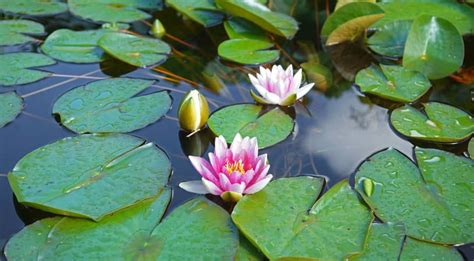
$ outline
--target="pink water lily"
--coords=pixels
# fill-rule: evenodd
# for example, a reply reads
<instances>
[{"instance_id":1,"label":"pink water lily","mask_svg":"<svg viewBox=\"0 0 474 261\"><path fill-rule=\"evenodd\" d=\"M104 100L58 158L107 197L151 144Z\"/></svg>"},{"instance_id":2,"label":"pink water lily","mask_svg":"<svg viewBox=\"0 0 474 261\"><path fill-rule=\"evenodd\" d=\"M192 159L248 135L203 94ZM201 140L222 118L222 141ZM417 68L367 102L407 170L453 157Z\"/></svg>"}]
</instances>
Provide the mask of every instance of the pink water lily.
<instances>
[{"instance_id":1,"label":"pink water lily","mask_svg":"<svg viewBox=\"0 0 474 261\"><path fill-rule=\"evenodd\" d=\"M269 183L273 176L268 173L270 165L267 162L267 154L258 155L258 148L257 139L248 137L242 138L240 134L237 134L229 148L225 139L222 135L215 139L215 149L214 153L209 153L209 162L202 157L188 156L192 164L202 177L202 179L197 181L182 182L178 185L183 189L189 192L201 194L205 194L209 193L220 196L227 201L237 201L241 198L243 194L252 194L261 190Z\"/></svg>"},{"instance_id":2,"label":"pink water lily","mask_svg":"<svg viewBox=\"0 0 474 261\"><path fill-rule=\"evenodd\" d=\"M249 77L251 82L257 91L259 95L252 91L251 92L252 97L259 103L266 104L272 104L284 106L288 106L293 104L304 96L313 88L314 83L311 83L301 86L302 76L302 71L300 68L294 75L292 65L288 66L285 71L282 66L273 65L271 70L260 66L260 73L257 73L256 77L250 74Z\"/></svg>"}]
</instances>

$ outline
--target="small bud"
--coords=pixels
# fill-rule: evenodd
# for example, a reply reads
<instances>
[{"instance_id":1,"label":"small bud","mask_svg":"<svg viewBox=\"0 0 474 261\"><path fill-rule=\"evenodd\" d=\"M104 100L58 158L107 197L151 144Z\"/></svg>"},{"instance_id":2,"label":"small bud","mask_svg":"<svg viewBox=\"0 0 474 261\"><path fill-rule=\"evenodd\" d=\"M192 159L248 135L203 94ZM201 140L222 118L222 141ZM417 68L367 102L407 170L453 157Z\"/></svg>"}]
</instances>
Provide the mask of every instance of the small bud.
<instances>
[{"instance_id":1,"label":"small bud","mask_svg":"<svg viewBox=\"0 0 474 261\"><path fill-rule=\"evenodd\" d=\"M161 20L155 19L151 28L151 33L154 37L158 38L162 38L166 33L165 27L163 25L160 21Z\"/></svg>"},{"instance_id":2,"label":"small bud","mask_svg":"<svg viewBox=\"0 0 474 261\"><path fill-rule=\"evenodd\" d=\"M208 103L205 97L196 90L190 90L184 97L178 108L178 115L179 121L181 128L187 131L192 132L196 131L202 128L206 124L209 117L209 110Z\"/></svg>"},{"instance_id":3,"label":"small bud","mask_svg":"<svg viewBox=\"0 0 474 261\"><path fill-rule=\"evenodd\" d=\"M235 192L231 191L226 191L220 195L223 200L227 202L237 202L242 198L242 194L240 193Z\"/></svg>"},{"instance_id":4,"label":"small bud","mask_svg":"<svg viewBox=\"0 0 474 261\"><path fill-rule=\"evenodd\" d=\"M366 195L370 197L373 194L374 190L374 183L371 179L367 178L364 178L362 181L363 189Z\"/></svg>"}]
</instances>

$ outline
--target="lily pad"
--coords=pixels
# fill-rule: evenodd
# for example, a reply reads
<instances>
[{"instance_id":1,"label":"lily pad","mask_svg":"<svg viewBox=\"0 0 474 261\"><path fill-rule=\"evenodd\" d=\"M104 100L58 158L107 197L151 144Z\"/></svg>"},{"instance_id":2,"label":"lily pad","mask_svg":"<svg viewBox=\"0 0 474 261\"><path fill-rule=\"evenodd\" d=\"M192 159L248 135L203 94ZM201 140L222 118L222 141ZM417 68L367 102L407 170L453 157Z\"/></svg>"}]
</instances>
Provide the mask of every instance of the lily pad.
<instances>
[{"instance_id":1,"label":"lily pad","mask_svg":"<svg viewBox=\"0 0 474 261\"><path fill-rule=\"evenodd\" d=\"M298 25L296 21L293 17L280 13L274 12L264 5L255 0L248 0L244 1L238 0L215 0L217 5L231 15L237 17L241 17L256 24L263 29L280 36L290 39L295 35L298 30Z\"/></svg>"},{"instance_id":2,"label":"lily pad","mask_svg":"<svg viewBox=\"0 0 474 261\"><path fill-rule=\"evenodd\" d=\"M399 152L393 149L389 149L378 153L372 156L361 165L355 176L356 189L381 220L385 222L403 222L406 228L407 235L421 240L444 244L453 244L474 242L474 228L471 223L474 218L474 210L470 207L474 199L474 191L471 186L474 182L474 161L441 150L416 148L415 153L419 168L409 159Z\"/></svg>"},{"instance_id":3,"label":"lily pad","mask_svg":"<svg viewBox=\"0 0 474 261\"><path fill-rule=\"evenodd\" d=\"M117 22L128 23L149 18L152 16L140 9L157 9L161 8L161 0L68 0L69 11L75 15L98 22L102 22L117 23Z\"/></svg>"},{"instance_id":4,"label":"lily pad","mask_svg":"<svg viewBox=\"0 0 474 261\"><path fill-rule=\"evenodd\" d=\"M144 67L160 63L166 60L171 50L169 45L159 39L149 38L116 32L110 32L103 35L98 42L99 46L110 55L126 63L140 67Z\"/></svg>"},{"instance_id":5,"label":"lily pad","mask_svg":"<svg viewBox=\"0 0 474 261\"><path fill-rule=\"evenodd\" d=\"M437 17L426 15L422 15L413 21L410 31L408 35L404 51L403 67L424 73L429 79L439 79L447 76L458 70L462 64L464 59L464 47L463 38L454 26L447 20Z\"/></svg>"},{"instance_id":6,"label":"lily pad","mask_svg":"<svg viewBox=\"0 0 474 261\"><path fill-rule=\"evenodd\" d=\"M365 69L358 72L355 79L355 83L359 86L362 92L374 94L390 100L407 103L412 102L418 99L430 89L431 85L430 81L421 73L407 69L403 67L395 65L384 65L380 64L380 66L372 65Z\"/></svg>"},{"instance_id":7,"label":"lily pad","mask_svg":"<svg viewBox=\"0 0 474 261\"><path fill-rule=\"evenodd\" d=\"M203 198L194 199L178 207L160 224L160 220L163 215L170 200L171 195L170 190L164 190L159 196L118 212L114 215L105 218L99 223L87 220L67 217L59 217L44 219L26 227L12 238L8 243L5 250L6 256L12 260L35 260L40 256L48 260L54 259L69 260L75 259L79 256L85 260L99 260L103 259L118 260L171 260L182 259L189 260L199 257L205 260L232 260L237 248L238 242L237 232L228 215L222 208ZM27 245L29 251L24 250Z\"/></svg>"},{"instance_id":8,"label":"lily pad","mask_svg":"<svg viewBox=\"0 0 474 261\"><path fill-rule=\"evenodd\" d=\"M244 19L238 17L234 17L224 22L224 26L225 30L230 39L250 39L264 41L269 41L265 31L260 28L254 24Z\"/></svg>"},{"instance_id":9,"label":"lily pad","mask_svg":"<svg viewBox=\"0 0 474 261\"><path fill-rule=\"evenodd\" d=\"M103 50L98 45L98 41L103 34L107 32L106 30L73 31L66 29L60 29L55 31L47 37L41 48L44 53L55 59L67 62L80 63L93 63L103 61Z\"/></svg>"},{"instance_id":10,"label":"lily pad","mask_svg":"<svg viewBox=\"0 0 474 261\"><path fill-rule=\"evenodd\" d=\"M237 204L232 213L232 219L243 234L271 260L282 258L295 260L291 258L326 260L343 260L350 255L362 252L367 232L373 217L370 210L358 199L356 192L351 189L347 180L343 180L334 186L315 203L324 183L321 178L309 177L295 177L280 179L273 181L263 190L255 194L243 197ZM336 241L338 247L333 247Z\"/></svg>"},{"instance_id":11,"label":"lily pad","mask_svg":"<svg viewBox=\"0 0 474 261\"><path fill-rule=\"evenodd\" d=\"M390 118L391 123L396 130L403 135L411 138L430 141L451 143L461 141L469 138L474 131L474 119L467 113L453 106L435 102L424 103L424 111L426 115L413 107L408 105L396 109L391 113Z\"/></svg>"},{"instance_id":12,"label":"lily pad","mask_svg":"<svg viewBox=\"0 0 474 261\"><path fill-rule=\"evenodd\" d=\"M208 121L208 125L212 132L217 136L222 135L228 141L232 141L235 135L239 132L242 136L257 137L259 147L263 148L271 146L287 138L292 132L294 125L293 119L278 108L275 108L267 112L262 112L263 107L252 104L239 104L225 107L213 113Z\"/></svg>"},{"instance_id":13,"label":"lily pad","mask_svg":"<svg viewBox=\"0 0 474 261\"><path fill-rule=\"evenodd\" d=\"M41 16L52 15L60 13L67 11L67 5L59 0L47 0L49 1L41 0L0 0L0 10L14 13L30 15L36 15Z\"/></svg>"},{"instance_id":14,"label":"lily pad","mask_svg":"<svg viewBox=\"0 0 474 261\"><path fill-rule=\"evenodd\" d=\"M13 45L22 44L30 42L37 40L27 35L40 35L44 33L44 28L41 24L28 20L4 20L0 22L0 46L9 45Z\"/></svg>"},{"instance_id":15,"label":"lily pad","mask_svg":"<svg viewBox=\"0 0 474 261\"><path fill-rule=\"evenodd\" d=\"M455 248L425 242L410 238L407 238L403 247L400 257L399 261L424 260L436 260L457 261L461 261L465 259L461 255Z\"/></svg>"},{"instance_id":16,"label":"lily pad","mask_svg":"<svg viewBox=\"0 0 474 261\"><path fill-rule=\"evenodd\" d=\"M16 53L0 54L0 68L3 68L0 71L0 85L8 86L31 83L47 77L51 73L42 71L30 69L29 68L51 65L55 63L55 61L48 57L42 54L21 52L22 53Z\"/></svg>"},{"instance_id":17,"label":"lily pad","mask_svg":"<svg viewBox=\"0 0 474 261\"><path fill-rule=\"evenodd\" d=\"M265 260L265 259L264 255L255 248L245 237L241 235L239 238L239 246L236 257L235 258L236 261L261 261Z\"/></svg>"},{"instance_id":18,"label":"lily pad","mask_svg":"<svg viewBox=\"0 0 474 261\"><path fill-rule=\"evenodd\" d=\"M403 56L404 49L407 38L412 24L412 20L397 20L385 24L378 28L374 34L368 38L367 43L369 48L375 52L382 55L392 57L399 57Z\"/></svg>"},{"instance_id":19,"label":"lily pad","mask_svg":"<svg viewBox=\"0 0 474 261\"><path fill-rule=\"evenodd\" d=\"M468 148L468 152L471 159L474 159L474 138L471 138L470 142L469 140Z\"/></svg>"},{"instance_id":20,"label":"lily pad","mask_svg":"<svg viewBox=\"0 0 474 261\"><path fill-rule=\"evenodd\" d=\"M37 149L23 157L16 165L8 177L9 182L19 202L46 211L58 214L99 220L107 215L143 200L154 196L167 184L171 169L169 160L164 152L151 143L145 143L142 139L122 134L102 135L92 134L63 139Z\"/></svg>"},{"instance_id":21,"label":"lily pad","mask_svg":"<svg viewBox=\"0 0 474 261\"><path fill-rule=\"evenodd\" d=\"M73 131L79 133L130 132L144 127L160 119L170 108L172 100L167 91L165 91L134 97L146 89L153 84L153 81L134 79L120 78L97 81L72 90L68 92L59 98L54 105L53 110L53 114L57 114L60 118L62 124Z\"/></svg>"},{"instance_id":22,"label":"lily pad","mask_svg":"<svg viewBox=\"0 0 474 261\"><path fill-rule=\"evenodd\" d=\"M218 48L218 53L221 58L242 64L253 65L257 65L267 63L275 62L279 57L279 50L267 50L273 47L273 43L265 41L249 39L230 39L232 40L227 40L221 43Z\"/></svg>"},{"instance_id":23,"label":"lily pad","mask_svg":"<svg viewBox=\"0 0 474 261\"><path fill-rule=\"evenodd\" d=\"M12 121L20 114L23 109L23 99L14 92L9 92L5 93L0 93L0 128L4 127L7 124Z\"/></svg>"},{"instance_id":24,"label":"lily pad","mask_svg":"<svg viewBox=\"0 0 474 261\"><path fill-rule=\"evenodd\" d=\"M215 6L214 1L204 0L167 0L166 4L175 9L182 14L205 27L210 27L221 23L223 18L224 18L224 14Z\"/></svg>"}]
</instances>

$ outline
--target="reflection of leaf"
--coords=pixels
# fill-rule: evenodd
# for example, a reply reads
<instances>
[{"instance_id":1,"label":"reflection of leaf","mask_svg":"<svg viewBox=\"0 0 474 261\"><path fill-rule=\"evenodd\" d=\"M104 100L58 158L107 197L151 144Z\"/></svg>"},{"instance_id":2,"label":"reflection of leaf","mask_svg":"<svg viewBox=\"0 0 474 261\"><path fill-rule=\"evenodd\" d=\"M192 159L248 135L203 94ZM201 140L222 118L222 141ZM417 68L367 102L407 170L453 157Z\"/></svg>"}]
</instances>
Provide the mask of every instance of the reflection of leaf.
<instances>
[{"instance_id":1,"label":"reflection of leaf","mask_svg":"<svg viewBox=\"0 0 474 261\"><path fill-rule=\"evenodd\" d=\"M5 93L0 93L0 128L1 128L7 124L15 119L21 112L23 108L23 99L14 92L9 92Z\"/></svg>"},{"instance_id":2,"label":"reflection of leaf","mask_svg":"<svg viewBox=\"0 0 474 261\"><path fill-rule=\"evenodd\" d=\"M474 228L471 223L474 216L474 210L470 207L474 199L474 191L472 187L474 180L474 161L440 150L416 148L415 153L419 168L404 155L392 148L375 154L365 161L359 168L355 177L356 189L363 197L367 203L381 220L385 222L403 222L408 235L426 241L449 244L474 242ZM371 194L366 192L367 183L372 183L374 187Z\"/></svg>"},{"instance_id":3,"label":"reflection of leaf","mask_svg":"<svg viewBox=\"0 0 474 261\"><path fill-rule=\"evenodd\" d=\"M218 52L219 56L225 59L242 64L256 65L266 63L270 63L276 61L279 57L279 50L266 50L273 47L273 43L265 41L256 40L248 39L233 39L231 40L227 40L221 43L218 48Z\"/></svg>"},{"instance_id":4,"label":"reflection of leaf","mask_svg":"<svg viewBox=\"0 0 474 261\"><path fill-rule=\"evenodd\" d=\"M31 206L50 212L65 215L83 217L99 220L105 216L137 202L154 196L167 183L171 168L170 163L165 153L151 143L144 144L144 140L124 134L100 135L82 135L71 138L66 138L40 148L29 153L18 162L13 170L8 176L9 182L19 202Z\"/></svg>"},{"instance_id":5,"label":"reflection of leaf","mask_svg":"<svg viewBox=\"0 0 474 261\"><path fill-rule=\"evenodd\" d=\"M443 142L459 142L469 137L474 131L474 120L470 115L455 107L435 102L424 103L425 114L408 105L394 110L390 116L390 120L394 128L403 135L411 138L430 141Z\"/></svg>"},{"instance_id":6,"label":"reflection of leaf","mask_svg":"<svg viewBox=\"0 0 474 261\"><path fill-rule=\"evenodd\" d=\"M385 24L379 28L377 30L367 41L368 47L377 53L383 55L393 57L401 57L403 54L405 44L412 22L411 20L397 20L390 23Z\"/></svg>"},{"instance_id":7,"label":"reflection of leaf","mask_svg":"<svg viewBox=\"0 0 474 261\"><path fill-rule=\"evenodd\" d=\"M55 61L48 57L44 55L35 53L10 53L6 54L0 54L0 85L10 86L20 84L25 84L37 81L41 79L45 78L51 74L43 71L28 69L30 68L51 65L55 63Z\"/></svg>"},{"instance_id":8,"label":"reflection of leaf","mask_svg":"<svg viewBox=\"0 0 474 261\"><path fill-rule=\"evenodd\" d=\"M144 127L160 119L169 109L171 105L171 99L166 91L160 92L134 97L152 85L154 81L149 81L136 79L119 78L97 81L74 89L66 93L59 98L54 105L53 109L53 113L59 115L63 125L72 130L79 133L130 132Z\"/></svg>"},{"instance_id":9,"label":"reflection of leaf","mask_svg":"<svg viewBox=\"0 0 474 261\"><path fill-rule=\"evenodd\" d=\"M67 10L66 4L59 0L47 0L49 1L41 0L0 0L0 9L4 11L22 14L43 16L44 15L52 15L64 12Z\"/></svg>"},{"instance_id":10,"label":"reflection of leaf","mask_svg":"<svg viewBox=\"0 0 474 261\"><path fill-rule=\"evenodd\" d=\"M239 104L222 108L212 114L208 121L209 127L216 136L222 135L227 141L231 141L238 132L243 136L257 137L259 147L262 148L271 146L285 139L290 135L294 125L292 118L284 113L281 109L277 108L274 109L261 115L262 110L262 106L250 104Z\"/></svg>"},{"instance_id":11,"label":"reflection of leaf","mask_svg":"<svg viewBox=\"0 0 474 261\"><path fill-rule=\"evenodd\" d=\"M210 27L221 23L223 18L224 18L224 14L220 12L213 3L213 1L205 0L167 0L166 4L173 8L200 24L206 27Z\"/></svg>"},{"instance_id":12,"label":"reflection of leaf","mask_svg":"<svg viewBox=\"0 0 474 261\"><path fill-rule=\"evenodd\" d=\"M0 46L7 45L12 45L21 44L33 41L35 41L35 39L27 35L38 35L44 33L44 27L40 24L32 21L26 20L5 20L0 22Z\"/></svg>"},{"instance_id":13,"label":"reflection of leaf","mask_svg":"<svg viewBox=\"0 0 474 261\"><path fill-rule=\"evenodd\" d=\"M310 82L314 82L317 89L324 91L326 91L328 88L332 86L332 84L333 80L331 71L326 67L318 62L314 62L310 61L310 62L303 63L300 65L303 69Z\"/></svg>"},{"instance_id":14,"label":"reflection of leaf","mask_svg":"<svg viewBox=\"0 0 474 261\"><path fill-rule=\"evenodd\" d=\"M282 258L289 260L296 258L324 260L343 260L350 254L359 253L363 250L366 234L373 218L371 212L359 199L345 179L334 186L315 203L314 202L321 191L324 181L320 178L303 176L303 177L284 178L273 181L268 186L258 193L246 196L238 202L232 213L232 218L243 234L271 260ZM337 241L337 247L333 246Z\"/></svg>"}]
</instances>

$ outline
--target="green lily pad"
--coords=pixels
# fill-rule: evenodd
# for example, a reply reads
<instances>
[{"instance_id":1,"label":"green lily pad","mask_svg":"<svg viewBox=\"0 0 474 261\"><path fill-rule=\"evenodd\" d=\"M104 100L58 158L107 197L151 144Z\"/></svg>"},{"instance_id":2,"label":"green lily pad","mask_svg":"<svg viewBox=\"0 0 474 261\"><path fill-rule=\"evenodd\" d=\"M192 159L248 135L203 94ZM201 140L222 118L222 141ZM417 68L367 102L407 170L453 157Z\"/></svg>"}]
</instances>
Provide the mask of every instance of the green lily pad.
<instances>
[{"instance_id":1,"label":"green lily pad","mask_svg":"<svg viewBox=\"0 0 474 261\"><path fill-rule=\"evenodd\" d=\"M141 37L117 32L110 32L103 35L100 39L98 43L101 48L110 55L126 63L139 67L144 67L160 63L166 60L171 50L170 46L164 42L158 39Z\"/></svg>"},{"instance_id":2,"label":"green lily pad","mask_svg":"<svg viewBox=\"0 0 474 261\"><path fill-rule=\"evenodd\" d=\"M474 159L474 138L471 138L470 142L469 140L468 148L468 152L471 159Z\"/></svg>"},{"instance_id":3,"label":"green lily pad","mask_svg":"<svg viewBox=\"0 0 474 261\"><path fill-rule=\"evenodd\" d=\"M403 67L395 65L384 65L380 64L380 66L372 65L365 69L358 72L355 79L355 83L359 86L362 92L377 95L390 100L407 103L412 102L418 99L422 96L430 89L431 85L430 81L421 73L407 69Z\"/></svg>"},{"instance_id":4,"label":"green lily pad","mask_svg":"<svg viewBox=\"0 0 474 261\"><path fill-rule=\"evenodd\" d=\"M0 22L0 46L9 45L14 45L26 43L37 40L27 35L40 35L44 33L44 27L40 24L32 21L26 20L4 20Z\"/></svg>"},{"instance_id":5,"label":"green lily pad","mask_svg":"<svg viewBox=\"0 0 474 261\"><path fill-rule=\"evenodd\" d=\"M243 234L271 260L282 258L295 260L291 258L300 258L324 260L343 260L351 254L359 253L363 250L366 235L373 218L371 212L358 198L356 192L351 189L347 180L343 180L334 186L315 203L314 203L321 191L324 181L320 178L303 176L303 177L284 178L273 181L263 190L255 194L243 197L237 204L232 213L232 219ZM337 241L337 248L333 247Z\"/></svg>"},{"instance_id":6,"label":"green lily pad","mask_svg":"<svg viewBox=\"0 0 474 261\"><path fill-rule=\"evenodd\" d=\"M445 142L449 143L458 142L469 138L474 131L474 119L467 113L455 107L435 102L424 103L424 113L408 105L396 109L391 113L390 118L391 123L395 130L405 136L415 139L439 142Z\"/></svg>"},{"instance_id":7,"label":"green lily pad","mask_svg":"<svg viewBox=\"0 0 474 261\"><path fill-rule=\"evenodd\" d=\"M264 255L255 248L248 239L241 235L239 238L239 246L235 259L237 261L261 261L265 260L265 259Z\"/></svg>"},{"instance_id":8,"label":"green lily pad","mask_svg":"<svg viewBox=\"0 0 474 261\"><path fill-rule=\"evenodd\" d=\"M41 47L42 51L49 56L55 59L67 62L80 63L93 63L103 61L103 50L98 45L98 41L106 31L105 30L74 31L66 29L59 29L49 35Z\"/></svg>"},{"instance_id":9,"label":"green lily pad","mask_svg":"<svg viewBox=\"0 0 474 261\"><path fill-rule=\"evenodd\" d=\"M117 22L128 23L149 18L152 16L140 9L157 9L161 8L161 0L81 0L68 0L69 11L75 15L98 22L102 22L117 23Z\"/></svg>"},{"instance_id":10,"label":"green lily pad","mask_svg":"<svg viewBox=\"0 0 474 261\"><path fill-rule=\"evenodd\" d=\"M51 65L55 63L55 61L48 57L44 55L35 53L26 53L14 53L0 54L0 68L3 68L0 71L0 85L9 86L16 85L25 84L37 81L47 77L51 73L42 71L30 69L29 68Z\"/></svg>"},{"instance_id":11,"label":"green lily pad","mask_svg":"<svg viewBox=\"0 0 474 261\"><path fill-rule=\"evenodd\" d=\"M368 38L367 43L369 48L375 52L382 55L392 57L399 57L403 56L404 49L407 38L412 24L412 20L395 20L395 21L382 25L373 35Z\"/></svg>"},{"instance_id":12,"label":"green lily pad","mask_svg":"<svg viewBox=\"0 0 474 261\"><path fill-rule=\"evenodd\" d=\"M284 14L271 11L269 8L255 0L248 0L244 1L238 0L215 0L217 5L231 15L237 17L241 17L256 24L263 29L280 36L290 39L295 35L298 30L298 24L294 18Z\"/></svg>"},{"instance_id":13,"label":"green lily pad","mask_svg":"<svg viewBox=\"0 0 474 261\"><path fill-rule=\"evenodd\" d=\"M421 241L415 239L407 238L403 247L399 260L401 261L424 260L435 260L456 261L460 261L465 260L457 250L453 248Z\"/></svg>"},{"instance_id":14,"label":"green lily pad","mask_svg":"<svg viewBox=\"0 0 474 261\"><path fill-rule=\"evenodd\" d=\"M62 124L71 130L78 133L130 132L144 127L160 119L170 108L172 101L167 91L156 92L151 94L134 97L152 85L153 81L142 80L138 79L117 78L97 81L74 89L68 92L59 98L54 105L53 110L53 114L57 114L60 118Z\"/></svg>"},{"instance_id":15,"label":"green lily pad","mask_svg":"<svg viewBox=\"0 0 474 261\"><path fill-rule=\"evenodd\" d=\"M23 109L23 99L14 92L9 92L5 93L0 93L0 128L4 127L7 124L12 121L20 114Z\"/></svg>"},{"instance_id":16,"label":"green lily pad","mask_svg":"<svg viewBox=\"0 0 474 261\"><path fill-rule=\"evenodd\" d=\"M273 43L265 41L256 40L250 39L232 39L222 42L218 47L218 54L221 58L242 64L252 65L256 65L275 62L279 57L279 50L267 50L272 47L273 47Z\"/></svg>"},{"instance_id":17,"label":"green lily pad","mask_svg":"<svg viewBox=\"0 0 474 261\"><path fill-rule=\"evenodd\" d=\"M263 148L271 146L287 138L292 132L294 125L293 119L278 108L275 108L262 114L262 106L251 104L239 104L225 107L213 113L208 121L208 125L212 132L217 136L222 135L228 142L232 141L235 135L239 132L242 136L257 137L259 148Z\"/></svg>"},{"instance_id":18,"label":"green lily pad","mask_svg":"<svg viewBox=\"0 0 474 261\"><path fill-rule=\"evenodd\" d=\"M39 16L52 15L60 13L67 11L67 5L59 0L47 0L49 1L41 0L0 0L0 10L14 13L30 15L37 15Z\"/></svg>"},{"instance_id":19,"label":"green lily pad","mask_svg":"<svg viewBox=\"0 0 474 261\"><path fill-rule=\"evenodd\" d=\"M213 1L205 0L167 0L166 4L175 9L182 14L205 27L210 27L221 23L225 15L214 5Z\"/></svg>"},{"instance_id":20,"label":"green lily pad","mask_svg":"<svg viewBox=\"0 0 474 261\"><path fill-rule=\"evenodd\" d=\"M362 254L351 257L348 259L352 261L373 260L397 260L400 254L401 247L403 243L405 236L405 228L403 224L397 223L389 223L385 224L377 223L373 223L370 228L367 239L366 245Z\"/></svg>"},{"instance_id":21,"label":"green lily pad","mask_svg":"<svg viewBox=\"0 0 474 261\"><path fill-rule=\"evenodd\" d=\"M410 31L408 35L404 51L403 67L424 73L429 79L439 79L448 76L459 69L463 62L464 58L464 47L463 38L454 26L447 20L432 16L420 15L413 23Z\"/></svg>"},{"instance_id":22,"label":"green lily pad","mask_svg":"<svg viewBox=\"0 0 474 261\"><path fill-rule=\"evenodd\" d=\"M389 149L375 154L361 165L355 176L356 189L381 220L385 222L403 222L406 228L407 235L425 241L446 244L468 243L474 241L474 228L471 223L474 218L474 210L470 207L474 199L474 191L471 186L474 182L474 161L441 150L416 148L415 153L419 168L409 159L399 152L393 149Z\"/></svg>"},{"instance_id":23,"label":"green lily pad","mask_svg":"<svg viewBox=\"0 0 474 261\"><path fill-rule=\"evenodd\" d=\"M269 41L265 31L260 28L254 24L244 19L238 17L234 17L224 22L224 27L226 32L230 39L248 39L264 41Z\"/></svg>"},{"instance_id":24,"label":"green lily pad","mask_svg":"<svg viewBox=\"0 0 474 261\"><path fill-rule=\"evenodd\" d=\"M171 169L169 160L164 152L151 143L145 143L142 139L127 135L121 134L102 135L92 134L63 139L37 149L23 157L16 165L8 177L9 182L19 202L46 211L58 214L80 217L85 217L95 220L100 220L105 216L119 210L132 205L142 200L155 196L160 189L167 184Z\"/></svg>"},{"instance_id":25,"label":"green lily pad","mask_svg":"<svg viewBox=\"0 0 474 261\"><path fill-rule=\"evenodd\" d=\"M374 3L377 1L375 0L337 0L336 6L335 6L334 10L336 10L347 4L357 2L367 2Z\"/></svg>"}]
</instances>

